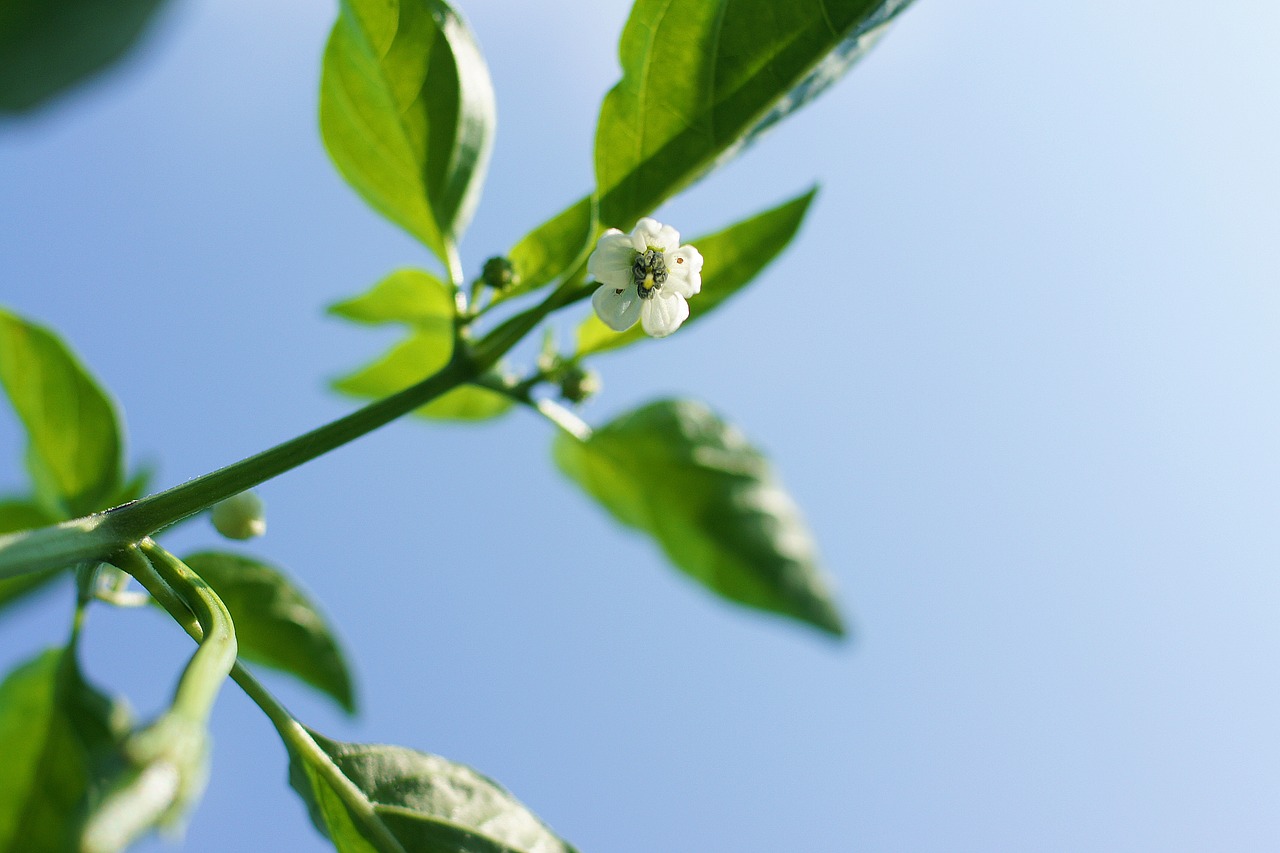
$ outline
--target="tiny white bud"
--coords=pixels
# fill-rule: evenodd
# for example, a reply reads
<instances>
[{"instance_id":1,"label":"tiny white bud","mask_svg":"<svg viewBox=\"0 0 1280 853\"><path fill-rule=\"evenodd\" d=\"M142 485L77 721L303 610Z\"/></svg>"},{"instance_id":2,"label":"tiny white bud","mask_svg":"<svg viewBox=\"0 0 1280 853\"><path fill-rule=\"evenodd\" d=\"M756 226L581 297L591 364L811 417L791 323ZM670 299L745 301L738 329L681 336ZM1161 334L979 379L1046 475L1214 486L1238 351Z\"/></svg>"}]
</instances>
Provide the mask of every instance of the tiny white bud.
<instances>
[{"instance_id":1,"label":"tiny white bud","mask_svg":"<svg viewBox=\"0 0 1280 853\"><path fill-rule=\"evenodd\" d=\"M211 518L213 525L218 532L229 539L244 540L262 536L266 531L266 524L263 501L254 492L246 491L226 499L214 505L211 511Z\"/></svg>"}]
</instances>

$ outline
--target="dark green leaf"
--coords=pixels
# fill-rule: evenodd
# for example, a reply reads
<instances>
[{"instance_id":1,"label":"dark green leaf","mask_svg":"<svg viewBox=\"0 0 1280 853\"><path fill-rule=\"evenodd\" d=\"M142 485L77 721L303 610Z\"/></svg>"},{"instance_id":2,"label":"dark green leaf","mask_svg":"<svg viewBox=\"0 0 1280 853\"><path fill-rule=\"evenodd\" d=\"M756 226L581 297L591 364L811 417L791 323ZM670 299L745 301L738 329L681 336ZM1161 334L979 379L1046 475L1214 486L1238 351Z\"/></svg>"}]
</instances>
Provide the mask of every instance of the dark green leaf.
<instances>
[{"instance_id":1,"label":"dark green leaf","mask_svg":"<svg viewBox=\"0 0 1280 853\"><path fill-rule=\"evenodd\" d=\"M232 614L240 657L287 672L330 696L351 714L355 709L351 677L345 659L329 624L309 598L280 570L251 558L220 552L203 552L186 557L184 562L213 588Z\"/></svg>"},{"instance_id":2,"label":"dark green leaf","mask_svg":"<svg viewBox=\"0 0 1280 853\"><path fill-rule=\"evenodd\" d=\"M595 158L600 223L629 230L636 220L716 166L728 161L765 129L815 97L867 51L890 20L909 4L909 0L824 0L782 3L774 0L637 0L622 35L619 52L623 75L602 104L596 135Z\"/></svg>"},{"instance_id":3,"label":"dark green leaf","mask_svg":"<svg viewBox=\"0 0 1280 853\"><path fill-rule=\"evenodd\" d=\"M794 237L816 192L813 188L805 194L714 234L689 241L704 257L701 292L689 301L690 314L685 326L705 316L749 283L782 252ZM639 324L621 333L611 330L592 312L577 329L577 348L580 355L602 352L648 339Z\"/></svg>"},{"instance_id":4,"label":"dark green leaf","mask_svg":"<svg viewBox=\"0 0 1280 853\"><path fill-rule=\"evenodd\" d=\"M329 153L345 178L374 208L424 242L448 265L448 248L465 229L478 198L491 147L494 124L494 99L488 72L472 35L458 14L441 0L343 0L324 55L320 108L321 131Z\"/></svg>"},{"instance_id":5,"label":"dark green leaf","mask_svg":"<svg viewBox=\"0 0 1280 853\"><path fill-rule=\"evenodd\" d=\"M332 741L308 729L316 743L373 809L375 820L391 833L407 853L573 853L573 849L500 785L469 768L435 756L396 746L352 744ZM322 771L315 756L305 756L291 749L290 783L306 801L313 820L342 853L385 850L357 829L358 823Z\"/></svg>"},{"instance_id":6,"label":"dark green leaf","mask_svg":"<svg viewBox=\"0 0 1280 853\"><path fill-rule=\"evenodd\" d=\"M379 398L402 390L424 379L445 366L451 353L452 330L421 327L410 338L398 344L381 359L349 375L335 380L332 386L338 391L362 398ZM501 394L477 386L465 386L449 392L415 411L426 418L469 421L488 419L506 413L512 402Z\"/></svg>"},{"instance_id":7,"label":"dark green leaf","mask_svg":"<svg viewBox=\"0 0 1280 853\"><path fill-rule=\"evenodd\" d=\"M0 0L0 111L21 111L33 108L119 59L140 36L162 0Z\"/></svg>"},{"instance_id":8,"label":"dark green leaf","mask_svg":"<svg viewBox=\"0 0 1280 853\"><path fill-rule=\"evenodd\" d=\"M546 285L570 270L576 260L580 259L596 238L597 231L591 197L586 197L578 201L525 236L509 253L516 277L515 285L499 296L503 299L521 295Z\"/></svg>"},{"instance_id":9,"label":"dark green leaf","mask_svg":"<svg viewBox=\"0 0 1280 853\"><path fill-rule=\"evenodd\" d=\"M122 481L122 437L115 405L58 337L48 330L0 308L0 380L28 434L28 461L41 501L54 504L74 517L101 509L119 489Z\"/></svg>"},{"instance_id":10,"label":"dark green leaf","mask_svg":"<svg viewBox=\"0 0 1280 853\"><path fill-rule=\"evenodd\" d=\"M112 760L115 748L128 728L128 712L84 682L71 649L50 649L11 672L0 686L0 755L4 756L0 782L0 850L4 853L61 853L78 848L79 819L87 795L100 779L100 766Z\"/></svg>"},{"instance_id":11,"label":"dark green leaf","mask_svg":"<svg viewBox=\"0 0 1280 853\"><path fill-rule=\"evenodd\" d=\"M448 287L431 273L414 269L400 269L389 275L364 294L332 305L329 309L331 313L353 321L368 324L402 323L435 325L443 324L446 329L451 329L455 310L454 301Z\"/></svg>"},{"instance_id":12,"label":"dark green leaf","mask_svg":"<svg viewBox=\"0 0 1280 853\"><path fill-rule=\"evenodd\" d=\"M778 482L765 458L736 430L698 402L660 400L621 417L598 430L586 441L559 432L553 450L559 467L618 520L653 537L675 565L720 596L754 607L790 616L840 636L844 630L826 575L818 564L815 545L795 503Z\"/></svg>"}]
</instances>

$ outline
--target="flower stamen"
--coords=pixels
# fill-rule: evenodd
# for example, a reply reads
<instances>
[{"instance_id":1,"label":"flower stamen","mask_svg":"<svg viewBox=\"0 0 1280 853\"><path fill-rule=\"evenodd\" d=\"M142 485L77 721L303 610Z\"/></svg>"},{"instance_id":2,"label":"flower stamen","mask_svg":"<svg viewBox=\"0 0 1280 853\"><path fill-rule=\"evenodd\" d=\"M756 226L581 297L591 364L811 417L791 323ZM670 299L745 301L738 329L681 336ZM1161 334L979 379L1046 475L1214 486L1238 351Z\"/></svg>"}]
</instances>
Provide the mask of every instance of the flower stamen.
<instances>
[{"instance_id":1,"label":"flower stamen","mask_svg":"<svg viewBox=\"0 0 1280 853\"><path fill-rule=\"evenodd\" d=\"M662 251L649 248L645 252L637 254L632 266L632 270L638 294L641 299L651 299L655 291L660 289L668 277L668 273Z\"/></svg>"}]
</instances>

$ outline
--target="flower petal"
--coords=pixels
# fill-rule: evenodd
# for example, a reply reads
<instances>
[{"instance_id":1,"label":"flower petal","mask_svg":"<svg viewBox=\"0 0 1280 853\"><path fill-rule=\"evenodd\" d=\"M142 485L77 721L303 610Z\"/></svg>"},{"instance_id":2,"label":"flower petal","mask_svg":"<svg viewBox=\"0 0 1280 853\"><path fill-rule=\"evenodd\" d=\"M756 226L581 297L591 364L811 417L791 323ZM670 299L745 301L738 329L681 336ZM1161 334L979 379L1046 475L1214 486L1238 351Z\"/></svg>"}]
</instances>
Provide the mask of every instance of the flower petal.
<instances>
[{"instance_id":1,"label":"flower petal","mask_svg":"<svg viewBox=\"0 0 1280 853\"><path fill-rule=\"evenodd\" d=\"M631 233L632 243L636 250L642 252L650 248L658 249L664 252L679 246L679 233L673 228L647 217L639 220Z\"/></svg>"},{"instance_id":2,"label":"flower petal","mask_svg":"<svg viewBox=\"0 0 1280 853\"><path fill-rule=\"evenodd\" d=\"M634 286L616 288L609 284L604 284L595 291L592 298L592 305L597 315L604 324L615 331L624 331L634 325L641 315L641 300Z\"/></svg>"},{"instance_id":3,"label":"flower petal","mask_svg":"<svg viewBox=\"0 0 1280 853\"><path fill-rule=\"evenodd\" d=\"M589 258L587 265L589 274L597 280L615 287L626 287L633 283L631 269L635 254L630 236L623 233L616 229L609 229L600 238L595 249Z\"/></svg>"},{"instance_id":4,"label":"flower petal","mask_svg":"<svg viewBox=\"0 0 1280 853\"><path fill-rule=\"evenodd\" d=\"M641 312L641 321L644 331L655 338L665 337L678 329L689 315L688 305L684 297L665 289L644 302Z\"/></svg>"},{"instance_id":5,"label":"flower petal","mask_svg":"<svg viewBox=\"0 0 1280 853\"><path fill-rule=\"evenodd\" d=\"M686 245L674 250L664 252L664 260L668 274L668 278L664 288L687 298L700 292L701 284L701 272L703 265L703 259L697 249L690 245Z\"/></svg>"}]
</instances>

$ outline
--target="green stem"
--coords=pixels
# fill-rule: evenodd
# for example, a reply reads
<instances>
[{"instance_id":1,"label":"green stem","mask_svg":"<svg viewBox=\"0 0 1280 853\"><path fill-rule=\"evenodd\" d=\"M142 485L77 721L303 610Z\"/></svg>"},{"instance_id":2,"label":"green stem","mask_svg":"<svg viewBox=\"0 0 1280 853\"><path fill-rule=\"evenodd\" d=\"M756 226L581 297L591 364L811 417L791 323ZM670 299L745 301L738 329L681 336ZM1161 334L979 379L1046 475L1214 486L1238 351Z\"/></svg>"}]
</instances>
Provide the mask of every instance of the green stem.
<instances>
[{"instance_id":1,"label":"green stem","mask_svg":"<svg viewBox=\"0 0 1280 853\"><path fill-rule=\"evenodd\" d=\"M236 661L230 669L230 676L266 715L290 749L302 759L307 760L334 789L380 853L405 853L403 847L378 818L369 799L336 765L292 714L261 685L243 665ZM124 566L195 641L203 644L204 631L187 600L177 594L154 565L134 549L130 549L118 555ZM155 561L164 565L185 565L153 542L142 545L147 554L155 554Z\"/></svg>"}]
</instances>

